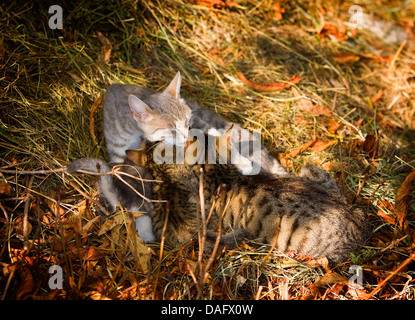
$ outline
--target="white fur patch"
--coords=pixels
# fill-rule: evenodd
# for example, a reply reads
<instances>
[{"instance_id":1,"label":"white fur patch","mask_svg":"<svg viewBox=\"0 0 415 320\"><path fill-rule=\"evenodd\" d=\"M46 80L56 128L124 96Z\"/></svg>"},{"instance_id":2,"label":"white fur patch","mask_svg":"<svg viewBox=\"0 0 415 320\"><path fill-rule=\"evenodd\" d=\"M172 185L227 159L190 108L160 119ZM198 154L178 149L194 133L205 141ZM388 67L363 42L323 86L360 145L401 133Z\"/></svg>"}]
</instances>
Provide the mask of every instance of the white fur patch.
<instances>
[{"instance_id":1,"label":"white fur patch","mask_svg":"<svg viewBox=\"0 0 415 320\"><path fill-rule=\"evenodd\" d=\"M136 219L136 228L137 232L140 237L144 242L148 242L155 241L155 237L152 230L151 218L146 215L144 215L137 218Z\"/></svg>"},{"instance_id":2,"label":"white fur patch","mask_svg":"<svg viewBox=\"0 0 415 320\"><path fill-rule=\"evenodd\" d=\"M218 130L215 128L210 128L208 131L208 135L215 136L219 137L220 136L223 134L223 129L222 132Z\"/></svg>"}]
</instances>

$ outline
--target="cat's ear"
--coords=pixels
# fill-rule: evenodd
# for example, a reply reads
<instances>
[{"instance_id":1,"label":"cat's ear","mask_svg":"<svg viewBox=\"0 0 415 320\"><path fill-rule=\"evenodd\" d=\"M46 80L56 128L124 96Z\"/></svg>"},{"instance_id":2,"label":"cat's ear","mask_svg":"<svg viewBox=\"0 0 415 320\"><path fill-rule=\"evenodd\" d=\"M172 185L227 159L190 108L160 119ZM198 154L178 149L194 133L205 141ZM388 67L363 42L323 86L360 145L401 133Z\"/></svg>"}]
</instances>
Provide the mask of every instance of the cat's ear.
<instances>
[{"instance_id":1,"label":"cat's ear","mask_svg":"<svg viewBox=\"0 0 415 320\"><path fill-rule=\"evenodd\" d=\"M134 95L130 94L128 97L128 101L131 112L134 119L140 122L147 122L154 118L154 113L148 105Z\"/></svg>"},{"instance_id":2,"label":"cat's ear","mask_svg":"<svg viewBox=\"0 0 415 320\"><path fill-rule=\"evenodd\" d=\"M163 92L168 94L175 98L180 98L181 77L180 72L179 71L177 73L174 78L166 88Z\"/></svg>"}]
</instances>

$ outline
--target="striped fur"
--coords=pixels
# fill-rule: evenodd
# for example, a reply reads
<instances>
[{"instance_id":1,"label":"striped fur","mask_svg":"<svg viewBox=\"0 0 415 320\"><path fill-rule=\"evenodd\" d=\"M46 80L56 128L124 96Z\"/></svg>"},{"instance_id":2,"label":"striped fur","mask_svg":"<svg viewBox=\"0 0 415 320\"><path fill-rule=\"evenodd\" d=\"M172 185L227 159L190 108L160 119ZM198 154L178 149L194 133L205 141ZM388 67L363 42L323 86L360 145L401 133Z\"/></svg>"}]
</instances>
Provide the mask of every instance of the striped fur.
<instances>
[{"instance_id":1,"label":"striped fur","mask_svg":"<svg viewBox=\"0 0 415 320\"><path fill-rule=\"evenodd\" d=\"M213 217L208 226L208 237L210 247L216 238L215 231L225 203L229 200L229 206L223 217L223 229L227 234L222 235L221 243L229 248L237 246L244 238L252 239L271 244L275 243L276 249L282 251L295 250L317 258L325 256L332 264L346 260L352 251L364 244L368 237L370 230L365 214L351 209L342 193L328 173L312 165L305 166L298 176L289 175L279 176L268 174L261 174L254 176L244 176L232 165L209 164L189 166L188 165L170 164L157 165L151 160L151 148L147 154L147 167L155 178L164 181L153 188L154 195L157 199L169 201L169 205L156 203L152 214L153 230L156 238L160 238L168 212L165 238L168 245L177 246L195 237L200 225L198 214L200 206L198 194L199 181L197 172L202 168L204 172L203 181L206 211L209 212L219 186L223 189L213 211Z\"/></svg>"}]
</instances>

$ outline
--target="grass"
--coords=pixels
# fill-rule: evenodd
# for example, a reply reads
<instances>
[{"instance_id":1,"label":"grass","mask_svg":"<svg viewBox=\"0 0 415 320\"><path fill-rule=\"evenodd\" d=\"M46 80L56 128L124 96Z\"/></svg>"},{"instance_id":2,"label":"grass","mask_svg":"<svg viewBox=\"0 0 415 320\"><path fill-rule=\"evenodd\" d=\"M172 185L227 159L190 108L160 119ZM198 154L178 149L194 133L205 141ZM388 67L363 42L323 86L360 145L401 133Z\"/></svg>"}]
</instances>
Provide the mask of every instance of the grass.
<instances>
[{"instance_id":1,"label":"grass","mask_svg":"<svg viewBox=\"0 0 415 320\"><path fill-rule=\"evenodd\" d=\"M195 299L201 291L204 299L355 299L367 297L374 299L414 299L414 266L411 262L373 295L368 294L411 256L413 244L415 202L409 199L406 232L395 224L394 204L396 192L408 174L415 169L415 110L414 101L415 54L410 38L402 48L402 43L387 43L368 30L342 30L343 22L349 20L348 7L359 4L365 12L404 28L415 20L411 3L368 1L316 4L308 1L280 2L285 11L281 21L275 15L274 1L238 1L234 8L210 8L193 1L83 1L63 5L63 31L48 29L48 5L12 2L0 6L0 168L17 172L0 174L5 191L0 188L0 264L0 297L6 299ZM368 212L373 226L371 242L344 263L331 268L295 254L270 252L270 247L252 242L237 250L220 252L207 272L206 284L199 289L191 276L197 263L204 265L209 257L199 259L197 243L190 243L178 249L166 248L160 254L160 244L143 245L131 230L132 217L123 211L105 221L96 218L93 201L98 197L93 177L53 172L72 160L87 156L106 158L102 129L101 108L92 113L97 144L91 136L90 117L92 107L111 83L129 83L158 89L167 84L179 69L183 77L182 95L250 129L261 129L264 144L295 174L306 163L316 163L332 173L355 206ZM295 74L304 78L295 87L301 97L309 99L314 106L323 105L330 109L330 117L305 111L300 98L290 89L277 92L256 92L244 85L235 72L241 70L250 81L261 82L285 81ZM363 286L356 294L349 290L344 279L350 277L348 270L351 265L363 266L364 274ZM48 287L48 267L54 264L63 267L64 289L51 291ZM290 157L290 152L315 138L327 143L338 138L342 144L334 144L321 151L312 146ZM98 32L102 33L112 45L109 61L97 62L98 57L109 50L101 41ZM322 35L323 24L334 26L338 34ZM21 174L23 170L52 170L45 174ZM344 32L349 39L340 41L335 37ZM323 285L315 285L324 277L332 280ZM334 273L343 279L337 282L328 276ZM341 60L346 53L352 60ZM370 146L369 134L376 145ZM384 93L375 101L380 89Z\"/></svg>"}]
</instances>

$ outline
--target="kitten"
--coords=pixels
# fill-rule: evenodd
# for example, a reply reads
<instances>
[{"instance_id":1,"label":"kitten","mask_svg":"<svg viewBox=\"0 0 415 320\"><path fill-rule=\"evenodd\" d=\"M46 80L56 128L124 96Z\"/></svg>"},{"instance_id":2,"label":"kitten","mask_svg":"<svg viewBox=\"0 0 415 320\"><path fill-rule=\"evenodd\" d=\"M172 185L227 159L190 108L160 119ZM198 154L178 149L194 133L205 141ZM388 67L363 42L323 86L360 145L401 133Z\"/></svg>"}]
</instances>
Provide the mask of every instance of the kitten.
<instances>
[{"instance_id":1,"label":"kitten","mask_svg":"<svg viewBox=\"0 0 415 320\"><path fill-rule=\"evenodd\" d=\"M215 113L201 106L194 102L188 101L188 105L192 110L192 115L190 121L190 129L199 129L205 134L212 136L220 136L231 128L233 128L232 133L233 133L232 138L235 144L244 145L250 144L251 145L249 154L245 155L246 161L242 161L235 165L239 172L245 175L252 175L260 173L267 173L284 176L289 174L284 167L282 167L278 160L271 156L265 146L261 145L261 139L260 135L256 135L248 130L243 128L239 125L226 120ZM258 144L259 148L251 148L256 143ZM237 150L243 150L240 146Z\"/></svg>"},{"instance_id":2,"label":"kitten","mask_svg":"<svg viewBox=\"0 0 415 320\"><path fill-rule=\"evenodd\" d=\"M167 87L161 92L132 85L123 85L117 84L111 85L107 90L103 102L104 134L106 142L107 150L110 156L110 162L117 163L122 163L126 155L126 150L138 148L143 138L149 141L165 141L169 144L183 146L188 137L189 123L191 112L185 101L180 96L181 77L179 71Z\"/></svg>"},{"instance_id":3,"label":"kitten","mask_svg":"<svg viewBox=\"0 0 415 320\"><path fill-rule=\"evenodd\" d=\"M370 230L365 214L359 211L353 212L341 191L329 174L315 166L309 165L302 169L299 176L278 176L264 173L253 176L243 176L234 165L226 164L200 164L196 165L182 164L156 164L152 158L152 148L147 151L147 167L155 178L164 182L153 187L154 198L169 201L169 207L162 203L155 203L152 216L153 231L157 239L160 239L167 214L168 220L165 232L166 243L176 247L195 236L200 225L198 214L200 207L198 192L199 187L198 172L202 167L206 214L212 209L213 214L208 226L208 247L212 248L217 235L216 230L223 212L224 204L229 200L229 207L223 215L223 229L231 232L221 236L221 244L231 248L237 246L243 238L254 239L263 243L275 244L275 248L280 251L295 250L317 258L325 256L332 263L338 263L348 258L351 252L367 240ZM229 153L233 143L229 132L216 139L217 157L225 157L220 151L224 145ZM215 206L211 208L219 187L223 190L220 194L221 201L215 201Z\"/></svg>"},{"instance_id":4,"label":"kitten","mask_svg":"<svg viewBox=\"0 0 415 320\"><path fill-rule=\"evenodd\" d=\"M203 108L195 102L183 100L180 96L181 77L179 71L165 90L161 92L132 85L113 84L108 88L103 100L104 132L107 149L110 156L110 162L117 163L122 163L126 155L126 150L137 149L143 138L151 142L163 140L172 145L183 146L188 137L189 128L199 130L206 134L218 136L232 126L236 127L240 143L252 143L255 139L254 135L247 130L222 118L210 110ZM265 147L261 145L254 153L247 155L247 160L238 169L244 174L256 174L261 171L279 175L288 175L287 171L283 168L275 158L270 155Z\"/></svg>"},{"instance_id":5,"label":"kitten","mask_svg":"<svg viewBox=\"0 0 415 320\"><path fill-rule=\"evenodd\" d=\"M153 207L153 203L144 199L131 188L132 187L139 193L148 199L152 198L152 190L151 182L136 179L133 177L149 180L153 180L152 176L146 168L135 165L127 159L123 164L117 164L113 167L118 167L119 171L133 176L120 175L124 182L117 177L110 175L101 175L99 179L100 201L111 213L115 212L119 205L124 207L131 212L140 212L145 214L136 219L136 229L141 239L146 242L154 241L155 239L152 231L151 218L151 214ZM85 170L93 172L97 172L106 173L111 171L109 165L100 159L88 158L83 158L70 163L67 168L67 173L72 173L78 170Z\"/></svg>"}]
</instances>

